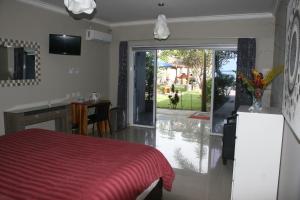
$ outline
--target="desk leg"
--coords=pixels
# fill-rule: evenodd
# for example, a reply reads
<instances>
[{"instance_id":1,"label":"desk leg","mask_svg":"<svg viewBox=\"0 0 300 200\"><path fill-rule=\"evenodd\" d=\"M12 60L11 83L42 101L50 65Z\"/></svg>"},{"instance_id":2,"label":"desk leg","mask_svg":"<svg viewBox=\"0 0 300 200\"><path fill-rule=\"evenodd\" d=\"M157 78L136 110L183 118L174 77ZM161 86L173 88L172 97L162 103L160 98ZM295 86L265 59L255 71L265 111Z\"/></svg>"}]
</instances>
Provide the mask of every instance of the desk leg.
<instances>
[{"instance_id":1,"label":"desk leg","mask_svg":"<svg viewBox=\"0 0 300 200\"><path fill-rule=\"evenodd\" d=\"M63 129L63 121L62 123L63 119L61 118L56 118L55 121L55 130L58 131L66 131L64 130Z\"/></svg>"},{"instance_id":2,"label":"desk leg","mask_svg":"<svg viewBox=\"0 0 300 200\"><path fill-rule=\"evenodd\" d=\"M80 126L79 124L80 131L80 134L85 135L89 134L88 133L88 120L87 122L88 116L88 109L86 105L82 106L81 105L80 111L80 115L79 119L80 123L79 122Z\"/></svg>"},{"instance_id":3,"label":"desk leg","mask_svg":"<svg viewBox=\"0 0 300 200\"><path fill-rule=\"evenodd\" d=\"M55 119L55 129L56 131L60 131L68 133L70 132L70 128L69 115L68 110L64 110L66 111L62 111L62 113L56 118Z\"/></svg>"},{"instance_id":4,"label":"desk leg","mask_svg":"<svg viewBox=\"0 0 300 200\"><path fill-rule=\"evenodd\" d=\"M65 118L64 123L64 128L67 133L72 133L71 126L72 128L72 121L71 123L70 112L69 114L70 110L68 109L65 114L65 116L64 120Z\"/></svg>"}]
</instances>

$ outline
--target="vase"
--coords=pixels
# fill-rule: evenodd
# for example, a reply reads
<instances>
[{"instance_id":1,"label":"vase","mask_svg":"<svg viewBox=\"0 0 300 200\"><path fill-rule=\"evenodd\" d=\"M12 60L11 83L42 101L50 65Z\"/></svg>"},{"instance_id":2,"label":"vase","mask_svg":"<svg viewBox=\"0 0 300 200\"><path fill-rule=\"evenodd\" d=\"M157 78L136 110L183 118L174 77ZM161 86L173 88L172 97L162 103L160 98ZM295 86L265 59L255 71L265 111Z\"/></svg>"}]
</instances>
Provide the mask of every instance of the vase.
<instances>
[{"instance_id":1,"label":"vase","mask_svg":"<svg viewBox=\"0 0 300 200\"><path fill-rule=\"evenodd\" d=\"M95 102L99 100L99 95L100 97L99 93L95 92L92 92L89 98L90 101Z\"/></svg>"},{"instance_id":2,"label":"vase","mask_svg":"<svg viewBox=\"0 0 300 200\"><path fill-rule=\"evenodd\" d=\"M250 112L258 112L262 111L262 102L263 90L259 88L255 89L255 90L252 96L252 104L250 108L249 109Z\"/></svg>"}]
</instances>

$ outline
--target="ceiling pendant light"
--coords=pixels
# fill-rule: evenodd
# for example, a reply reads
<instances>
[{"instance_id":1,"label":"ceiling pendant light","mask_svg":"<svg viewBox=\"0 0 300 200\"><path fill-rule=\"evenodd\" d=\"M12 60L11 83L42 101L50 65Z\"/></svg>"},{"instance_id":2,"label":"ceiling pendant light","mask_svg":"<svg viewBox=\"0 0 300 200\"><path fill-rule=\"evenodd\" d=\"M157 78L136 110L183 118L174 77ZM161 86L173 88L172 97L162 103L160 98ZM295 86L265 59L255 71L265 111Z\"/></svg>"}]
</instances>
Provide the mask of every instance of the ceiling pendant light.
<instances>
[{"instance_id":1,"label":"ceiling pendant light","mask_svg":"<svg viewBox=\"0 0 300 200\"><path fill-rule=\"evenodd\" d=\"M167 24L166 16L162 14L159 15L158 16L156 23L155 21L154 34L154 38L160 40L165 40L169 37L170 33L169 29L167 25ZM163 7L165 4L162 2L158 4L159 7Z\"/></svg>"},{"instance_id":2,"label":"ceiling pendant light","mask_svg":"<svg viewBox=\"0 0 300 200\"><path fill-rule=\"evenodd\" d=\"M154 38L160 40L165 40L169 37L170 33L169 29L167 25L166 16L162 14L158 15L157 21L156 21L154 29Z\"/></svg>"},{"instance_id":3,"label":"ceiling pendant light","mask_svg":"<svg viewBox=\"0 0 300 200\"><path fill-rule=\"evenodd\" d=\"M96 4L94 0L64 0L64 4L68 10L74 14L79 14L83 13L90 14L93 12L96 7Z\"/></svg>"}]
</instances>

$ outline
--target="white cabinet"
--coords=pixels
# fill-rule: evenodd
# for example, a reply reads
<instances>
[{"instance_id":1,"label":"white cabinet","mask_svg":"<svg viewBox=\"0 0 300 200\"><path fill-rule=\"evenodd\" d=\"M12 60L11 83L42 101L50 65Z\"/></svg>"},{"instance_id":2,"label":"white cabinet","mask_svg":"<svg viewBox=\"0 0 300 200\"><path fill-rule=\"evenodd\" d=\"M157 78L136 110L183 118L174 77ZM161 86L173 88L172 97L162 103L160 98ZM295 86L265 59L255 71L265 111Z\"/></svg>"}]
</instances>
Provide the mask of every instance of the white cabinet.
<instances>
[{"instance_id":1,"label":"white cabinet","mask_svg":"<svg viewBox=\"0 0 300 200\"><path fill-rule=\"evenodd\" d=\"M283 127L283 116L274 109L270 109L267 111L259 113L252 113L248 112L246 107L241 107L238 112L236 135L235 156L233 171L233 178L231 200L276 200L279 174L281 150Z\"/></svg>"}]
</instances>

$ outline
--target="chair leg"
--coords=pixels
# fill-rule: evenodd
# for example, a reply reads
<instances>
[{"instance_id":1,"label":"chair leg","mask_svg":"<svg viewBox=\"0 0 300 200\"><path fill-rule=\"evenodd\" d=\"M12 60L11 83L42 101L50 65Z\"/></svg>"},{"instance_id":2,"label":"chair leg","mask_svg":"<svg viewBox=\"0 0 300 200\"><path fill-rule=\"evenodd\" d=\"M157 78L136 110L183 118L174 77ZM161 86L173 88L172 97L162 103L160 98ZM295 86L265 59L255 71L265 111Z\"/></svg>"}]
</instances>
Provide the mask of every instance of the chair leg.
<instances>
[{"instance_id":1,"label":"chair leg","mask_svg":"<svg viewBox=\"0 0 300 200\"><path fill-rule=\"evenodd\" d=\"M107 130L107 121L101 121L101 134L103 134L103 136L106 136Z\"/></svg>"},{"instance_id":2,"label":"chair leg","mask_svg":"<svg viewBox=\"0 0 300 200\"><path fill-rule=\"evenodd\" d=\"M102 130L101 126L101 122L97 122L97 132L99 137L102 137L102 135L101 128Z\"/></svg>"}]
</instances>

